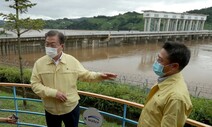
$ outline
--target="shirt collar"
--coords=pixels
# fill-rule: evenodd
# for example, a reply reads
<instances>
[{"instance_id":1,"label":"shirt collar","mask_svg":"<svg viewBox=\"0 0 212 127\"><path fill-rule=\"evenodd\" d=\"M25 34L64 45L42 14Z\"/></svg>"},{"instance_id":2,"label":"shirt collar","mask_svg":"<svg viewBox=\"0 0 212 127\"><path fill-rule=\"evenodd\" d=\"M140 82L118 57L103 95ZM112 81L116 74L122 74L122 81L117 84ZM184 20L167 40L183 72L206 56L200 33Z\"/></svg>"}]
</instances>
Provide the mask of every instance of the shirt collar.
<instances>
[{"instance_id":1,"label":"shirt collar","mask_svg":"<svg viewBox=\"0 0 212 127\"><path fill-rule=\"evenodd\" d=\"M60 62L64 64L66 64L66 60L65 53L62 52L62 54L60 58Z\"/></svg>"},{"instance_id":2,"label":"shirt collar","mask_svg":"<svg viewBox=\"0 0 212 127\"><path fill-rule=\"evenodd\" d=\"M165 77L159 77L157 81L159 82L157 83L160 83L167 79L169 76Z\"/></svg>"},{"instance_id":3,"label":"shirt collar","mask_svg":"<svg viewBox=\"0 0 212 127\"><path fill-rule=\"evenodd\" d=\"M59 59L58 60L54 60L52 57L52 61L53 61L55 65L58 65L61 60L61 59L63 55L63 53L61 53L61 55Z\"/></svg>"}]
</instances>

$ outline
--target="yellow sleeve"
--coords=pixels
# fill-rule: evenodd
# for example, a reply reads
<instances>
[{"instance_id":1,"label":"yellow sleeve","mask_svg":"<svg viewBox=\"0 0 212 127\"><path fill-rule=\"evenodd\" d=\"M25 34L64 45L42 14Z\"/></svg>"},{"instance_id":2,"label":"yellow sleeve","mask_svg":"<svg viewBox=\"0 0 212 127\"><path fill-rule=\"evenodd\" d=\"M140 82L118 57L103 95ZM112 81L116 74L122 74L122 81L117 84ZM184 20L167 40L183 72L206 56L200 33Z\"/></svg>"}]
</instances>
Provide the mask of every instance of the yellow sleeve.
<instances>
[{"instance_id":1,"label":"yellow sleeve","mask_svg":"<svg viewBox=\"0 0 212 127\"><path fill-rule=\"evenodd\" d=\"M80 62L77 62L78 66L78 78L80 81L93 82L98 82L103 80L101 77L101 73L97 72L94 72L86 70Z\"/></svg>"},{"instance_id":2,"label":"yellow sleeve","mask_svg":"<svg viewBox=\"0 0 212 127\"><path fill-rule=\"evenodd\" d=\"M183 101L175 99L173 99L168 102L164 108L163 113L163 115L161 123L161 127L183 127L186 121L187 117L185 114L186 110L186 105Z\"/></svg>"},{"instance_id":3,"label":"yellow sleeve","mask_svg":"<svg viewBox=\"0 0 212 127\"><path fill-rule=\"evenodd\" d=\"M32 87L31 87L34 92L40 97L42 98L49 97L55 97L57 92L57 90L49 87L44 86L42 83L41 78L38 73L37 70L37 65L36 62L33 68L31 79L31 83Z\"/></svg>"}]
</instances>

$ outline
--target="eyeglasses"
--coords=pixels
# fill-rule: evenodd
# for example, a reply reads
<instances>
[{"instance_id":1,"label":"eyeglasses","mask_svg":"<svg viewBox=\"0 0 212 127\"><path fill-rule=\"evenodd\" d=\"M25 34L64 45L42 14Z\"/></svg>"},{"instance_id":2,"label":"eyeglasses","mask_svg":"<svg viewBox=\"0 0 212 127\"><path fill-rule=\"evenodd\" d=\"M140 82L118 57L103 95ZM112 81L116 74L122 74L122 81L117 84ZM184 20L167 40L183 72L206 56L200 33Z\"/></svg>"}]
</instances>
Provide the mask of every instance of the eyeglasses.
<instances>
[{"instance_id":1,"label":"eyeglasses","mask_svg":"<svg viewBox=\"0 0 212 127\"><path fill-rule=\"evenodd\" d=\"M45 45L45 47L49 47L56 48L59 46L61 46L56 43L50 43L46 42Z\"/></svg>"}]
</instances>

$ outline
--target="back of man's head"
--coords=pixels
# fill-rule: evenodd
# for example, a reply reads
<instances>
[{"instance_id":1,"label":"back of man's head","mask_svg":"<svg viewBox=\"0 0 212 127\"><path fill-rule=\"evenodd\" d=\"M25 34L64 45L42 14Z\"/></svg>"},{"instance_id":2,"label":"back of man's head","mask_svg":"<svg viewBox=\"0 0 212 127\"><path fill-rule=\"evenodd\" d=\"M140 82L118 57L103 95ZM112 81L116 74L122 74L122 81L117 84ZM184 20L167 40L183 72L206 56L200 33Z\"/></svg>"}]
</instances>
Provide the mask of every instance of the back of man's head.
<instances>
[{"instance_id":1,"label":"back of man's head","mask_svg":"<svg viewBox=\"0 0 212 127\"><path fill-rule=\"evenodd\" d=\"M168 58L169 62L172 63L178 63L179 65L179 70L181 71L189 62L191 54L190 51L187 46L186 47L183 43L175 42L167 42L165 43L164 43L163 47L167 52L169 57Z\"/></svg>"}]
</instances>

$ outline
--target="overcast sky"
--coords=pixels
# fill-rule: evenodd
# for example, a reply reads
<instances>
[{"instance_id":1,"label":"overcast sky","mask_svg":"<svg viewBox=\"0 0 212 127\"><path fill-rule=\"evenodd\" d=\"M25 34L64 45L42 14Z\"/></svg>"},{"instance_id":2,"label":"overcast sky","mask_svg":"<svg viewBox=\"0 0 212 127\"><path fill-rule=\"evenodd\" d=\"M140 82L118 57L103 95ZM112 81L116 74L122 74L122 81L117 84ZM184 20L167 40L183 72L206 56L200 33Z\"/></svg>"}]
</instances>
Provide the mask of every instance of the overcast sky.
<instances>
[{"instance_id":1,"label":"overcast sky","mask_svg":"<svg viewBox=\"0 0 212 127\"><path fill-rule=\"evenodd\" d=\"M29 12L24 16L29 16L32 18L54 19L63 18L70 18L91 17L100 15L111 16L112 16L125 13L131 11L129 12L135 11L142 14L142 10L154 10L158 11L177 12L183 12L196 9L200 9L212 6L212 0L30 0L34 3L37 3L37 5L27 11ZM0 0L0 12L6 13L13 12L13 10L8 7L9 3L10 2L5 2L5 0Z\"/></svg>"}]
</instances>

